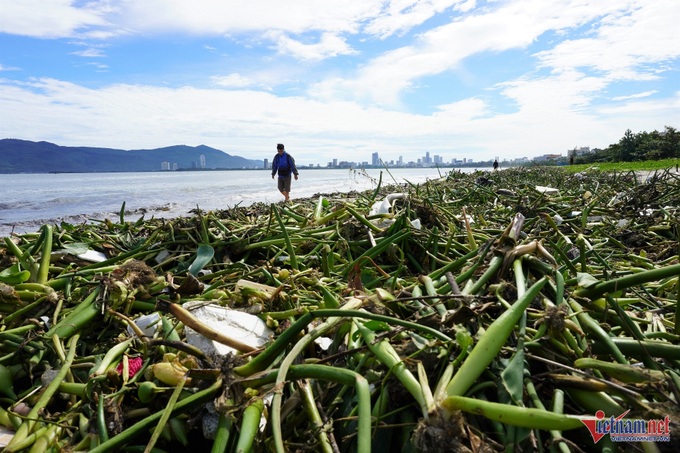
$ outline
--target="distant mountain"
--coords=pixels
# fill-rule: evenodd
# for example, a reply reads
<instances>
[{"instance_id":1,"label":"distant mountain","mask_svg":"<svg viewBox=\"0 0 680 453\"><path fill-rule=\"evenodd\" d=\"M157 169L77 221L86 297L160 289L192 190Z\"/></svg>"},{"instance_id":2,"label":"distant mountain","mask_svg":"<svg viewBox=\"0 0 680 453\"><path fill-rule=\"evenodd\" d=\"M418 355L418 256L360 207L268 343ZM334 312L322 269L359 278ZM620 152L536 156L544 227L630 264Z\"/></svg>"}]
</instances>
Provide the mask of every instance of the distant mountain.
<instances>
[{"instance_id":1,"label":"distant mountain","mask_svg":"<svg viewBox=\"0 0 680 453\"><path fill-rule=\"evenodd\" d=\"M14 139L0 139L0 173L38 173L61 172L122 172L159 171L166 169L188 170L201 168L201 156L205 157L205 169L226 169L263 168L262 160L254 160L228 154L220 150L203 145L194 147L181 145L145 150L126 150L106 148L76 147L66 147L43 141L36 142Z\"/></svg>"}]
</instances>

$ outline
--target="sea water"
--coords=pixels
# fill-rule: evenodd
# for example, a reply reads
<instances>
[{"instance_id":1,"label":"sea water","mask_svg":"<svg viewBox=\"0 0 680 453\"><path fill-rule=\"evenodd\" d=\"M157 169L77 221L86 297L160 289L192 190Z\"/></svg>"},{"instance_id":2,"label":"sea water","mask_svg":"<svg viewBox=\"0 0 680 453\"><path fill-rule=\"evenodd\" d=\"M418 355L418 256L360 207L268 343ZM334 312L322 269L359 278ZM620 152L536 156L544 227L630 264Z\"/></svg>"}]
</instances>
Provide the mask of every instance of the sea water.
<instances>
[{"instance_id":1,"label":"sea water","mask_svg":"<svg viewBox=\"0 0 680 453\"><path fill-rule=\"evenodd\" d=\"M205 211L250 205L257 202L276 203L284 200L268 170L231 170L227 171L183 171L115 173L5 174L0 174L0 238L13 232L20 233L36 231L42 224L65 222L77 224L108 218L117 221L124 202L127 220L135 220L143 215L147 218L156 217L176 217L188 215L197 208ZM319 194L343 193L368 190L376 187L381 176L383 185L411 183L416 184L446 176L452 169L427 168L369 169L363 170L335 169L300 169L299 181L292 180L291 199L309 197ZM454 171L474 172L473 168Z\"/></svg>"}]
</instances>

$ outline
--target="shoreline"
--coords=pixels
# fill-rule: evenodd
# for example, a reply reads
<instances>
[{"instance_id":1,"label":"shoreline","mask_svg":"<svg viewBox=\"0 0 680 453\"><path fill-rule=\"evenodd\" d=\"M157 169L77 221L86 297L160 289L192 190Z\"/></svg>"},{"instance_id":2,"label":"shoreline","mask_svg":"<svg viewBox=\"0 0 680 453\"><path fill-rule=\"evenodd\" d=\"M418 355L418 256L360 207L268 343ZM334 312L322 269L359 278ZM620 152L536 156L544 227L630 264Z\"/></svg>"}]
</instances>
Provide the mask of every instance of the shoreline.
<instances>
[{"instance_id":1,"label":"shoreline","mask_svg":"<svg viewBox=\"0 0 680 453\"><path fill-rule=\"evenodd\" d=\"M174 212L165 205L129 210L124 211L124 221L129 222L138 222L143 216L145 221L156 219L165 219L169 220L195 217L197 209L204 213L227 211L232 209L245 208L260 204L286 206L292 206L299 203L314 203L321 196L330 201L350 201L361 194L374 191L374 188L363 191L350 190L346 192L318 193L307 197L291 198L291 202L287 203L282 199L277 202L253 201L246 204L240 203L230 207L214 209L202 209L199 205L185 212ZM120 213L111 211L106 213L80 214L53 218L29 220L10 224L0 223L0 238L25 235L26 234L39 234L39 230L44 224L57 225L63 223L74 225L85 225L105 222L109 220L115 223L119 221ZM382 185L380 191L403 189L407 187L406 183L399 184L391 183ZM167 212L170 215L162 215Z\"/></svg>"},{"instance_id":2,"label":"shoreline","mask_svg":"<svg viewBox=\"0 0 680 453\"><path fill-rule=\"evenodd\" d=\"M197 207L205 211L249 205L258 202L274 203L283 200L270 176L264 173L240 172L231 172L219 174L209 173L136 173L101 175L96 174L76 175L47 175L43 177L15 175L0 182L0 191L6 196L0 202L0 237L14 232L21 233L31 232L45 222L83 223L91 219L97 220L118 218L121 207L125 204L126 216L137 219L142 215L160 217L186 216ZM344 193L355 190L365 190L375 188L380 180L383 185L407 182L422 183L428 180L437 179L447 174L435 169L425 171L369 172L339 170L311 171L301 173L301 181L295 184L291 196L295 199L309 197L321 193Z\"/></svg>"},{"instance_id":3,"label":"shoreline","mask_svg":"<svg viewBox=\"0 0 680 453\"><path fill-rule=\"evenodd\" d=\"M38 234L40 227L46 224L56 225L63 222L71 225L94 224L109 220L117 222L120 216L119 211L112 211L106 212L86 213L48 218L41 218L11 223L3 223L0 219L0 238L9 237L15 235ZM162 205L135 208L125 211L124 216L126 222L137 221L144 216L145 220L185 218L192 217L197 209L207 212L223 211L240 207L247 207L261 203L280 205L284 203L282 199L274 202L254 200L246 203L240 202L226 208L204 209L199 205L183 212L173 212L172 201ZM347 192L317 193L313 195L292 199L293 204L314 202L320 195L329 200L348 200L348 193L358 194L371 192L375 189L367 189L361 192L351 189ZM638 183L644 183L651 177L668 173L672 175L680 175L672 167L664 170L650 170L634 171ZM483 175L487 176L495 172L491 169L477 169L473 172L458 172L459 168L454 168L439 178L429 179L421 184L438 179L445 178L451 173L465 175ZM381 191L392 187L394 190L408 188L408 183L391 183L382 185ZM588 174L592 171L602 171L595 169L581 173ZM533 167L516 167L520 169L528 169ZM509 168L502 168L496 171L505 171ZM612 172L614 173L625 174L630 172ZM276 193L274 197L278 198L280 194ZM561 168L549 166L544 168ZM389 178L384 175L383 179Z\"/></svg>"}]
</instances>

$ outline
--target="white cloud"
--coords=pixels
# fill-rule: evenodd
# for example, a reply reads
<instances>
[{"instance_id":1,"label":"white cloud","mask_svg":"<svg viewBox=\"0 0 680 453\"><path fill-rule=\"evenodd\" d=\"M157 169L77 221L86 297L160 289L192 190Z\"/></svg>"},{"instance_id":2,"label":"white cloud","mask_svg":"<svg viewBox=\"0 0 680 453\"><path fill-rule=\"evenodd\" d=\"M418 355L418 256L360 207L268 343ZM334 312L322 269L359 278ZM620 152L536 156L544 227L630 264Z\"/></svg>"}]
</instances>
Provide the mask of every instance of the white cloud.
<instances>
[{"instance_id":1,"label":"white cloud","mask_svg":"<svg viewBox=\"0 0 680 453\"><path fill-rule=\"evenodd\" d=\"M481 99L475 98L470 98L457 102L438 106L437 111L432 116L447 119L459 123L463 121L467 122L468 121L487 116L489 113L489 107L487 102Z\"/></svg>"},{"instance_id":2,"label":"white cloud","mask_svg":"<svg viewBox=\"0 0 680 453\"><path fill-rule=\"evenodd\" d=\"M286 55L290 55L300 60L319 60L340 55L348 55L358 53L348 45L344 39L331 33L323 33L317 43L307 44L291 38L282 33L276 32L268 33L269 38L276 43L277 51L281 54Z\"/></svg>"},{"instance_id":3,"label":"white cloud","mask_svg":"<svg viewBox=\"0 0 680 453\"><path fill-rule=\"evenodd\" d=\"M255 81L250 78L237 73L233 73L226 76L217 76L211 77L214 83L219 86L230 88L240 88L252 86L256 84Z\"/></svg>"},{"instance_id":4,"label":"white cloud","mask_svg":"<svg viewBox=\"0 0 680 453\"><path fill-rule=\"evenodd\" d=\"M44 78L11 80L7 71L16 70L22 60L6 60L0 68L7 78L0 79L1 109L13 112L0 122L0 135L50 141L66 145L152 148L179 143L204 144L255 159L279 140L294 148L300 164L324 162L319 150L347 150L346 159L361 161L377 150L387 159L400 155L421 157L423 150L452 157L516 157L558 152L576 145L603 147L617 140L630 126L651 131L678 117L680 93L670 98L654 83L670 76L680 54L680 17L674 0L512 0L477 2L473 0L291 0L287 1L207 0L94 0L78 2L63 0L0 0L2 33L44 38L79 38L68 43L84 47L75 54L85 57L104 57L103 47L119 43L106 40L116 34L153 39L153 45L161 45L166 37L179 41L188 35L206 40L199 64L178 59L173 68L185 69L192 75L169 87L131 84L127 79L95 89L74 82ZM459 74L475 66L467 62L474 57L491 60L494 55L506 56L508 51L523 54L526 66L509 79L494 78L474 92L449 92L440 100L433 97L426 108L416 109L411 102L436 75L446 79L451 86L465 85ZM636 81L634 87L618 87L616 98L607 92L612 83ZM203 88L179 85L200 79ZM123 66L111 57L111 67L121 71ZM472 73L470 79L486 79L486 74ZM151 71L138 80L154 80ZM94 59L98 71L109 69ZM214 85L205 89L207 77Z\"/></svg>"},{"instance_id":5,"label":"white cloud","mask_svg":"<svg viewBox=\"0 0 680 453\"><path fill-rule=\"evenodd\" d=\"M101 2L89 2L83 6L75 6L71 0L0 0L0 10L3 18L0 22L0 32L39 38L55 38L72 37L91 27L99 27L108 25L102 16L110 9L101 7Z\"/></svg>"},{"instance_id":6,"label":"white cloud","mask_svg":"<svg viewBox=\"0 0 680 453\"><path fill-rule=\"evenodd\" d=\"M369 98L381 105L398 107L401 93L411 89L417 80L424 77L449 71L457 67L464 59L476 54L526 48L548 30L560 30L581 25L605 14L621 3L617 0L602 0L597 7L584 0L525 0L504 3L496 10L484 10L457 18L446 24L423 32L416 43L386 52L368 63L351 79L331 79L320 82L310 89L310 94L324 98L335 96L345 97L348 92L360 99Z\"/></svg>"},{"instance_id":7,"label":"white cloud","mask_svg":"<svg viewBox=\"0 0 680 453\"><path fill-rule=\"evenodd\" d=\"M605 17L599 26L593 29L590 37L567 40L557 44L554 48L535 54L543 66L559 71L572 68L589 68L606 73L611 79L626 80L651 80L658 76L645 65L652 63L657 63L680 57L680 29L677 25L680 21L680 10L672 0L660 0L655 2L631 3L620 10Z\"/></svg>"},{"instance_id":8,"label":"white cloud","mask_svg":"<svg viewBox=\"0 0 680 453\"><path fill-rule=\"evenodd\" d=\"M658 92L657 90L652 90L639 93L638 93L625 96L617 96L612 98L613 101L620 101L632 99L637 99L641 98L648 97Z\"/></svg>"},{"instance_id":9,"label":"white cloud","mask_svg":"<svg viewBox=\"0 0 680 453\"><path fill-rule=\"evenodd\" d=\"M258 1L234 0L227 2L220 0L194 0L190 2L182 0L126 0L122 2L123 8L119 18L125 26L139 31L167 33L174 31L205 35L214 34L223 35L247 32L264 32L272 30L282 30L292 33L302 33L312 30L320 30L335 33L353 33L357 31L361 23L379 12L383 1L373 0L285 0L262 0Z\"/></svg>"},{"instance_id":10,"label":"white cloud","mask_svg":"<svg viewBox=\"0 0 680 453\"><path fill-rule=\"evenodd\" d=\"M678 115L680 111L680 91L676 91L673 96L665 99L645 100L641 101L633 98L630 102L618 103L602 107L597 110L599 114L621 119L630 123L632 117L636 123L636 129L650 131L668 125L676 127ZM646 118L645 124L638 125L640 118ZM653 122L656 122L657 126L652 127L648 125Z\"/></svg>"},{"instance_id":11,"label":"white cloud","mask_svg":"<svg viewBox=\"0 0 680 453\"><path fill-rule=\"evenodd\" d=\"M105 57L105 53L100 49L99 49L91 47L80 51L71 52L72 55L75 55L88 58L98 58Z\"/></svg>"},{"instance_id":12,"label":"white cloud","mask_svg":"<svg viewBox=\"0 0 680 453\"><path fill-rule=\"evenodd\" d=\"M462 2L461 2L454 7L455 10L460 11L465 13L475 8L477 3L476 0L467 0Z\"/></svg>"},{"instance_id":13,"label":"white cloud","mask_svg":"<svg viewBox=\"0 0 680 453\"><path fill-rule=\"evenodd\" d=\"M377 149L387 160L401 155L408 159L420 157L425 150L446 156L481 158L496 154L508 158L562 151L577 144L603 147L617 140L628 127L637 109L644 109L644 119L635 116L635 125L646 130L660 128L680 105L680 93L672 101L636 102L619 102L617 107L601 108L597 113L580 110L569 98L570 92L558 93L556 100L527 95L525 91L558 90L561 84L568 85L562 75L547 86L537 90L528 83L502 87L524 103L513 113L490 115L485 101L474 98L443 106L432 116L398 112L341 101L321 102L298 97L281 97L262 91L183 88L174 89L140 85L119 84L96 90L53 79L35 80L27 85L0 80L0 95L4 108L14 113L0 124L0 136L49 141L76 146L99 146L131 149L152 148L180 143L204 144L249 158L263 158L272 143L283 141L296 151L296 158L302 164L324 162L320 149L336 155L341 151L347 160L363 161ZM598 89L585 77L573 74L574 81L583 84L583 91Z\"/></svg>"},{"instance_id":14,"label":"white cloud","mask_svg":"<svg viewBox=\"0 0 680 453\"><path fill-rule=\"evenodd\" d=\"M370 22L363 31L384 38L393 34L407 31L451 7L463 3L465 3L456 9L467 10L474 5L474 0L470 6L468 2L462 2L458 0L396 0L386 4L383 12Z\"/></svg>"}]
</instances>

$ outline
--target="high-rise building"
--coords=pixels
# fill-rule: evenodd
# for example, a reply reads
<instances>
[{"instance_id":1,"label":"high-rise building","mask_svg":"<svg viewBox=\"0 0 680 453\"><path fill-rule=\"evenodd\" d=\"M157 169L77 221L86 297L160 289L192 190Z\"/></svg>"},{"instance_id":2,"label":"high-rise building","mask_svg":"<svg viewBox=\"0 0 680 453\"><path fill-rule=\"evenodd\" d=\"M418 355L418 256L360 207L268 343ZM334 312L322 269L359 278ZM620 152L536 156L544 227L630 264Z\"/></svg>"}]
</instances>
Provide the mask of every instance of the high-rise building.
<instances>
[{"instance_id":1,"label":"high-rise building","mask_svg":"<svg viewBox=\"0 0 680 453\"><path fill-rule=\"evenodd\" d=\"M161 170L165 171L170 170L170 163L166 161L162 161L164 162L161 162Z\"/></svg>"},{"instance_id":2,"label":"high-rise building","mask_svg":"<svg viewBox=\"0 0 680 453\"><path fill-rule=\"evenodd\" d=\"M263 162L263 168L268 170L269 166L268 158L265 158Z\"/></svg>"},{"instance_id":3,"label":"high-rise building","mask_svg":"<svg viewBox=\"0 0 680 453\"><path fill-rule=\"evenodd\" d=\"M206 169L206 160L205 155L201 154L199 158L200 160L200 168L204 169L205 167Z\"/></svg>"},{"instance_id":4,"label":"high-rise building","mask_svg":"<svg viewBox=\"0 0 680 453\"><path fill-rule=\"evenodd\" d=\"M377 152L373 152L375 153L372 153L372 165L376 166L379 165L379 155Z\"/></svg>"}]
</instances>

